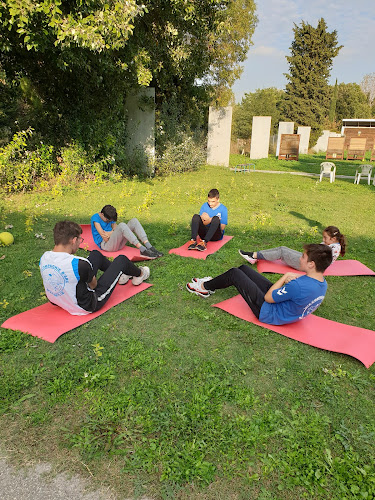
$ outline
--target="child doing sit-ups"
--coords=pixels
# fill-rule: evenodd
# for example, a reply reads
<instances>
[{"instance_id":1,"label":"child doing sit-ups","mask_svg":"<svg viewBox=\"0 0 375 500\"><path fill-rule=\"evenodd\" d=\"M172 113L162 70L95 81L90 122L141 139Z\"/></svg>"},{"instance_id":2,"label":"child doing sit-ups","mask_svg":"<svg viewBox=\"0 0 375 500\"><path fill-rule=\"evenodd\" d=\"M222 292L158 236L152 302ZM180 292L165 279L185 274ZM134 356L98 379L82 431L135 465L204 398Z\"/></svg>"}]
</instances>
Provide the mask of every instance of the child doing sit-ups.
<instances>
[{"instance_id":1,"label":"child doing sit-ups","mask_svg":"<svg viewBox=\"0 0 375 500\"><path fill-rule=\"evenodd\" d=\"M91 218L91 226L94 242L103 250L112 252L120 250L125 246L127 242L139 249L141 255L150 259L154 259L164 255L151 245L145 231L137 218L133 218L127 223L122 222L116 225L117 217L117 210L111 205L105 205L99 213L94 214ZM137 239L139 238L142 243Z\"/></svg>"},{"instance_id":2,"label":"child doing sit-ups","mask_svg":"<svg viewBox=\"0 0 375 500\"><path fill-rule=\"evenodd\" d=\"M287 265L297 270L300 270L300 262L301 252L289 248L284 246L280 246L272 249L250 252L239 250L240 255L244 257L250 264L255 264L259 260L265 260L269 261L282 260ZM332 262L334 262L340 255L344 257L347 245L345 236L341 234L339 229L334 226L327 226L323 232L322 243L329 246L332 252Z\"/></svg>"},{"instance_id":3,"label":"child doing sit-ups","mask_svg":"<svg viewBox=\"0 0 375 500\"><path fill-rule=\"evenodd\" d=\"M332 261L332 253L330 248L323 244L310 244L304 246L304 251L300 259L300 270L304 271L307 275L300 276L293 273L287 273L274 284L262 275L247 265L243 265L238 268L233 268L214 278L208 277L200 279L194 279L186 285L188 291L197 295L207 298L217 290L234 286L245 300L257 318L262 322L274 325L279 325L297 322L316 310L323 300L327 289L327 284L322 274Z\"/></svg>"},{"instance_id":4,"label":"child doing sit-ups","mask_svg":"<svg viewBox=\"0 0 375 500\"><path fill-rule=\"evenodd\" d=\"M221 203L218 189L211 189L208 195L208 200L202 206L199 213L194 215L191 222L191 242L187 250L192 250L205 251L207 248L207 241L217 241L223 238L226 226L228 222L228 212L226 206ZM201 240L198 244L197 238L198 234Z\"/></svg>"}]
</instances>

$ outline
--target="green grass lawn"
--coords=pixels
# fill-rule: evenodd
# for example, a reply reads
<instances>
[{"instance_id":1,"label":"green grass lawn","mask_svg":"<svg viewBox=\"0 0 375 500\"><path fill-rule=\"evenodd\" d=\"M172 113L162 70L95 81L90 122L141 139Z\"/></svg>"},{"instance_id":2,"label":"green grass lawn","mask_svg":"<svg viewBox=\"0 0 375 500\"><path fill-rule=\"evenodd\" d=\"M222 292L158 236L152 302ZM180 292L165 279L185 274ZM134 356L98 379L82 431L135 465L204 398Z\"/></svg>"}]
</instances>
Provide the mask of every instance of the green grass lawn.
<instances>
[{"instance_id":1,"label":"green grass lawn","mask_svg":"<svg viewBox=\"0 0 375 500\"><path fill-rule=\"evenodd\" d=\"M278 160L275 155L270 155L268 159L252 160L246 156L235 154L231 155L230 160L230 166L233 167L238 164L249 163L254 164L257 170L267 170L285 172L303 172L319 174L320 172L320 162L327 161L333 162L336 166L336 175L354 176L355 172L359 165L372 164L375 162L370 162L370 152L366 152L366 161L352 160L325 160L325 154L300 155L299 161L290 160L286 161ZM346 182L353 182L353 180L347 179Z\"/></svg>"},{"instance_id":2,"label":"green grass lawn","mask_svg":"<svg viewBox=\"0 0 375 500\"><path fill-rule=\"evenodd\" d=\"M219 291L206 301L185 291L185 284L194 276L212 276L244 263L238 253L239 248L254 250L283 244L300 250L304 242L320 242L323 227L336 224L349 240L346 258L357 259L375 270L374 187L343 180L317 182L316 178L261 173L237 174L225 168L206 166L197 172L144 182L133 180L115 183L80 184L57 194L53 191L3 196L0 201L0 230L12 223L15 244L0 250L0 321L46 301L38 269L40 255L53 246L52 229L56 221L67 218L85 224L105 203L116 205L121 219L139 217L154 245L166 255L150 263L152 288L126 301L96 319L60 337L54 344L8 330L0 329L1 371L1 429L3 447L17 462L50 461L56 469L78 472L118 491L119 498L138 497L193 499L342 499L375 497L374 445L375 431L375 365L368 370L355 358L313 348L238 319L210 305L235 295L234 289ZM235 237L216 254L203 261L168 255L168 250L188 241L191 216L199 209L211 187L217 187L230 212L227 233ZM375 330L375 283L373 277L328 277L328 296L316 314L332 320ZM300 163L263 161L264 169L307 169ZM316 173L323 158L316 158Z\"/></svg>"}]
</instances>

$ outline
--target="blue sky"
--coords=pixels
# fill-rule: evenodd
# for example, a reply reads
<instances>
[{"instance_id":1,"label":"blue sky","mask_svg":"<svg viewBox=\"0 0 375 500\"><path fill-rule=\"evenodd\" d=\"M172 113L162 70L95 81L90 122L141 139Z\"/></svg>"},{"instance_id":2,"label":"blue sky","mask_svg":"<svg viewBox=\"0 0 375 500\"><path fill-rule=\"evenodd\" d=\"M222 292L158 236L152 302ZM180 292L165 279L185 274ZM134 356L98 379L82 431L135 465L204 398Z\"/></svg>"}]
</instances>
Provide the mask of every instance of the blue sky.
<instances>
[{"instance_id":1,"label":"blue sky","mask_svg":"<svg viewBox=\"0 0 375 500\"><path fill-rule=\"evenodd\" d=\"M336 77L339 83L360 83L364 75L375 72L375 0L298 0L257 0L257 7L258 24L252 40L253 44L243 65L244 70L240 79L235 82L233 89L236 98L236 102L240 102L245 92L252 92L259 88L276 87L280 89L285 88L286 79L283 73L288 73L288 65L285 56L290 54L290 47L293 40L293 23L300 24L302 19L315 27L322 16L327 23L329 31L337 30L338 36L338 44L344 46L334 60L331 72L330 83L334 84Z\"/></svg>"}]
</instances>

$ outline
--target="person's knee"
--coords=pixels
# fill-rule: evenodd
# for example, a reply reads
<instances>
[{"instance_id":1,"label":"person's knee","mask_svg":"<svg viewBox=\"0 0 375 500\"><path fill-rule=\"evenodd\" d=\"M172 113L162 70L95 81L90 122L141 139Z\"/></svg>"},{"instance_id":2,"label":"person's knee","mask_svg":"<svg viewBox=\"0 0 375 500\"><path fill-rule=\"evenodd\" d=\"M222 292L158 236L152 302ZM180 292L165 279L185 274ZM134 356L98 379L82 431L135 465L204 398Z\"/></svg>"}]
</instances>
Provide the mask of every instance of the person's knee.
<instances>
[{"instance_id":1,"label":"person's knee","mask_svg":"<svg viewBox=\"0 0 375 500\"><path fill-rule=\"evenodd\" d=\"M193 221L199 221L201 218L199 214L194 214L192 218Z\"/></svg>"},{"instance_id":2,"label":"person's knee","mask_svg":"<svg viewBox=\"0 0 375 500\"><path fill-rule=\"evenodd\" d=\"M118 224L118 227L121 229L127 227L126 223L122 222Z\"/></svg>"},{"instance_id":3,"label":"person's knee","mask_svg":"<svg viewBox=\"0 0 375 500\"><path fill-rule=\"evenodd\" d=\"M113 262L114 263L121 265L122 269L129 261L129 259L124 255L120 255L116 257Z\"/></svg>"},{"instance_id":4,"label":"person's knee","mask_svg":"<svg viewBox=\"0 0 375 500\"><path fill-rule=\"evenodd\" d=\"M91 251L88 257L89 257L90 260L90 256L91 257L95 259L103 257L102 256L101 252L95 249Z\"/></svg>"},{"instance_id":5,"label":"person's knee","mask_svg":"<svg viewBox=\"0 0 375 500\"><path fill-rule=\"evenodd\" d=\"M219 217L218 216L214 216L211 220L211 226L216 227L218 227L219 226L221 221Z\"/></svg>"},{"instance_id":6,"label":"person's knee","mask_svg":"<svg viewBox=\"0 0 375 500\"><path fill-rule=\"evenodd\" d=\"M137 218L133 218L128 221L128 226L129 224L132 225L139 224L139 222Z\"/></svg>"}]
</instances>

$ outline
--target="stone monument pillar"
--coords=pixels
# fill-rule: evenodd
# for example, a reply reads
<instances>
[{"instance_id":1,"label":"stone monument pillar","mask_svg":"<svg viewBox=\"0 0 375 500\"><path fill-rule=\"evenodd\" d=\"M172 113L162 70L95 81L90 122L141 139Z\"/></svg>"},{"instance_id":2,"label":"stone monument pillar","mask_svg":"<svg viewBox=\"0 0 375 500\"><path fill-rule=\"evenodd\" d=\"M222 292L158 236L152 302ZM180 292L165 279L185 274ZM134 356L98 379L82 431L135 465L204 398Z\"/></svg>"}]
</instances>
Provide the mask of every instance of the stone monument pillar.
<instances>
[{"instance_id":1,"label":"stone monument pillar","mask_svg":"<svg viewBox=\"0 0 375 500\"><path fill-rule=\"evenodd\" d=\"M150 87L141 90L134 94L128 95L126 101L126 111L128 119L127 128L128 139L127 140L129 150L132 151L137 148L142 148L150 160L153 161L155 157L155 89Z\"/></svg>"},{"instance_id":2,"label":"stone monument pillar","mask_svg":"<svg viewBox=\"0 0 375 500\"><path fill-rule=\"evenodd\" d=\"M299 154L308 154L309 141L310 137L311 127L309 126L299 126L296 133L300 135Z\"/></svg>"},{"instance_id":3,"label":"stone monument pillar","mask_svg":"<svg viewBox=\"0 0 375 500\"><path fill-rule=\"evenodd\" d=\"M209 111L208 133L207 146L207 163L213 165L222 165L228 167L229 165L230 146L231 134L232 110L231 106L218 108L210 106Z\"/></svg>"},{"instance_id":4,"label":"stone monument pillar","mask_svg":"<svg viewBox=\"0 0 375 500\"><path fill-rule=\"evenodd\" d=\"M271 120L271 116L253 116L252 125L251 145L250 154L250 159L255 159L268 158L270 136Z\"/></svg>"}]
</instances>

